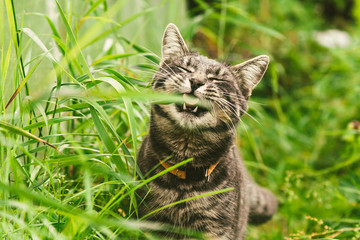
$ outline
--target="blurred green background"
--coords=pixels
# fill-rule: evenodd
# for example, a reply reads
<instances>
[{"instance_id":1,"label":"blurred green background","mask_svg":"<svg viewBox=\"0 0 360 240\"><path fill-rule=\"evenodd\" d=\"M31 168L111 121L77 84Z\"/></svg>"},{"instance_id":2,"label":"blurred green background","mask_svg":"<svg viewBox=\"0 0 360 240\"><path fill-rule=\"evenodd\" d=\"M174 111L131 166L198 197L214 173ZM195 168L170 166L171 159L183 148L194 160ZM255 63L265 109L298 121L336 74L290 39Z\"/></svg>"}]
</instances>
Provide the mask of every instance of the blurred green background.
<instances>
[{"instance_id":1,"label":"blurred green background","mask_svg":"<svg viewBox=\"0 0 360 240\"><path fill-rule=\"evenodd\" d=\"M244 116L239 126L237 141L246 165L258 183L271 189L278 197L280 204L279 211L269 223L259 226L249 226L248 239L360 239L360 46L360 0L214 0L210 1L150 0L50 0L24 1L5 0L0 2L0 88L0 239L157 239L147 232L157 226L136 219L139 201L134 191L147 183L136 176L136 152L147 129L150 103L156 101L171 101L150 91L151 78L159 63L161 38L166 25L171 21L178 26L190 48L210 57L233 65L261 54L269 54L271 61L267 73L254 92L250 102L249 116Z\"/></svg>"}]
</instances>

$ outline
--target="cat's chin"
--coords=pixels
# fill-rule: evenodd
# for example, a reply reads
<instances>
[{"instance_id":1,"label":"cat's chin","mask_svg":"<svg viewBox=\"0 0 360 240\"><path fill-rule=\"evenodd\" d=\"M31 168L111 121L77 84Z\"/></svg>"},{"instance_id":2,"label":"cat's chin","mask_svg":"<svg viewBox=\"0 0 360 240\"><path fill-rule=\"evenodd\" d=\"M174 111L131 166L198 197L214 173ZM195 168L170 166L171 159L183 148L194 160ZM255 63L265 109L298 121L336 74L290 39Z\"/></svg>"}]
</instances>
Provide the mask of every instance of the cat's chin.
<instances>
[{"instance_id":1,"label":"cat's chin","mask_svg":"<svg viewBox=\"0 0 360 240\"><path fill-rule=\"evenodd\" d=\"M192 129L207 128L216 126L217 121L208 109L198 106L191 106L191 107L181 104L170 104L166 106L166 110L171 118L176 121L179 126L186 129Z\"/></svg>"}]
</instances>

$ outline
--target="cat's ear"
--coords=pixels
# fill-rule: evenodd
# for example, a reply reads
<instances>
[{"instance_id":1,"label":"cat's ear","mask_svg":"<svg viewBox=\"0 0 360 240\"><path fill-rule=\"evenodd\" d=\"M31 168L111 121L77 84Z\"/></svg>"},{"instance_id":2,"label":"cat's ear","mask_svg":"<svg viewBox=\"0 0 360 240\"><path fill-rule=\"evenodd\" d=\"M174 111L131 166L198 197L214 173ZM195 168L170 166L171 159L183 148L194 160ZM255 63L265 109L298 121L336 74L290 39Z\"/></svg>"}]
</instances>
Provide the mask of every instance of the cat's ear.
<instances>
[{"instance_id":1,"label":"cat's ear","mask_svg":"<svg viewBox=\"0 0 360 240\"><path fill-rule=\"evenodd\" d=\"M262 78L266 71L269 63L269 57L265 55L261 55L261 56L256 57L237 65L229 67L235 75L237 81L240 85L240 87L245 95L245 97L250 97L251 94L253 89L255 88Z\"/></svg>"},{"instance_id":2,"label":"cat's ear","mask_svg":"<svg viewBox=\"0 0 360 240\"><path fill-rule=\"evenodd\" d=\"M161 63L165 62L164 61L172 59L181 56L185 55L190 52L189 51L184 40L183 39L178 29L175 24L169 23L171 24L168 24L164 32L163 38L162 41L162 58Z\"/></svg>"}]
</instances>

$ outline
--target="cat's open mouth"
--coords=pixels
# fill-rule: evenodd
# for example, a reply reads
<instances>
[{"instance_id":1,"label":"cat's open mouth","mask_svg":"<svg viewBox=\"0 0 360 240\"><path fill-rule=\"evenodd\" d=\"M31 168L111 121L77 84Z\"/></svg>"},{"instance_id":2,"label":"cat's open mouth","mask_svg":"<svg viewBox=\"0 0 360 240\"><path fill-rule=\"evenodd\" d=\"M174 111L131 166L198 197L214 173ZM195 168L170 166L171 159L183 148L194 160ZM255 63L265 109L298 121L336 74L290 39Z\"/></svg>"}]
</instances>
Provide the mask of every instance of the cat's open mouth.
<instances>
[{"instance_id":1,"label":"cat's open mouth","mask_svg":"<svg viewBox=\"0 0 360 240\"><path fill-rule=\"evenodd\" d=\"M185 94L183 95L184 101L184 103L180 104L175 104L178 111L180 112L184 112L195 115L195 116L199 117L203 115L210 110L198 105L200 99L193 96L187 95L189 94Z\"/></svg>"}]
</instances>

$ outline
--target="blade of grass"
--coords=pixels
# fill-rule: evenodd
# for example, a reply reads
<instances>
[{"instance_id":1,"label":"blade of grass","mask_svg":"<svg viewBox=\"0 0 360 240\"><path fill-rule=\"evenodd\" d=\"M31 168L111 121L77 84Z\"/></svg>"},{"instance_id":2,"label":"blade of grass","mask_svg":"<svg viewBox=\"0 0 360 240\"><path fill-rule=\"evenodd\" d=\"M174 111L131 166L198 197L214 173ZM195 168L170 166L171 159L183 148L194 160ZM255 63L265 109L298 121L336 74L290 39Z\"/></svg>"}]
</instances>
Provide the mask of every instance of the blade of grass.
<instances>
[{"instance_id":1,"label":"blade of grass","mask_svg":"<svg viewBox=\"0 0 360 240\"><path fill-rule=\"evenodd\" d=\"M130 56L136 56L139 54L135 53L122 53L124 54L119 54L109 55L102 57L96 60L92 63L92 65L96 65L102 62L103 61L108 60L112 60L117 59L126 58Z\"/></svg>"},{"instance_id":2,"label":"blade of grass","mask_svg":"<svg viewBox=\"0 0 360 240\"><path fill-rule=\"evenodd\" d=\"M167 169L165 169L159 173L152 176L147 179L142 180L141 183L140 183L133 187L127 192L125 194L122 192L125 191L127 187L123 187L123 191L120 191L110 199L108 203L106 205L101 212L102 213L107 209L111 209L116 203L120 202L126 197L130 195L140 188L147 185L148 183L161 176L173 170L178 168L183 165L184 165L193 160L194 159L190 158L188 159L183 161L170 167Z\"/></svg>"},{"instance_id":3,"label":"blade of grass","mask_svg":"<svg viewBox=\"0 0 360 240\"><path fill-rule=\"evenodd\" d=\"M7 74L9 70L10 60L12 46L11 48L11 41L10 39L8 49L6 52L6 56L4 57L5 50L3 45L2 47L2 51L1 68L1 96L0 98L1 108L4 114L5 112L5 97L3 94L5 93L4 89L6 80Z\"/></svg>"},{"instance_id":4,"label":"blade of grass","mask_svg":"<svg viewBox=\"0 0 360 240\"><path fill-rule=\"evenodd\" d=\"M134 113L134 108L132 103L130 99L125 97L123 99L125 107L127 112L127 116L130 128L131 135L133 143L134 153L135 164L134 167L135 169L134 174L136 174L136 166L137 152L136 154L137 146L137 127L135 118Z\"/></svg>"},{"instance_id":5,"label":"blade of grass","mask_svg":"<svg viewBox=\"0 0 360 240\"><path fill-rule=\"evenodd\" d=\"M150 224L145 223L141 223L129 220L125 220L118 218L116 220L103 217L99 217L93 214L89 214L77 208L70 205L66 205L62 203L57 199L48 197L38 192L30 191L26 188L15 186L11 186L0 182L0 189L16 194L30 200L36 201L43 206L48 207L53 211L64 216L76 219L80 219L90 223L98 226L102 226L102 225L110 227L111 226L118 227L122 229L126 229L134 231L139 231L142 229L151 229L155 230L157 229L161 229L160 225L154 223ZM45 208L39 208L39 211L43 211Z\"/></svg>"},{"instance_id":6,"label":"blade of grass","mask_svg":"<svg viewBox=\"0 0 360 240\"><path fill-rule=\"evenodd\" d=\"M29 71L27 75L23 79L11 97L5 107L6 108L8 107L18 94L21 90L27 83L27 82L32 75L33 73L42 61L43 60L45 56L42 56L34 65Z\"/></svg>"},{"instance_id":7,"label":"blade of grass","mask_svg":"<svg viewBox=\"0 0 360 240\"><path fill-rule=\"evenodd\" d=\"M108 133L105 128L98 116L98 114L93 106L90 106L90 111L94 124L95 128L96 128L99 135L108 151L112 154L112 157L111 157L113 161L117 167L118 171L125 174L127 172L127 168L122 160L118 155L114 155L117 151L117 149L113 141Z\"/></svg>"},{"instance_id":8,"label":"blade of grass","mask_svg":"<svg viewBox=\"0 0 360 240\"><path fill-rule=\"evenodd\" d=\"M117 133L111 122L103 108L97 103L87 98L81 97L74 97L87 103L96 109L96 110L100 115L106 126L112 135L116 138L118 143L119 143L121 148L125 155L127 160L128 160L133 167L135 164L135 162L130 152L124 143L124 142ZM142 176L141 172L140 172L137 167L137 172L139 176Z\"/></svg>"},{"instance_id":9,"label":"blade of grass","mask_svg":"<svg viewBox=\"0 0 360 240\"><path fill-rule=\"evenodd\" d=\"M47 116L43 107L41 104L38 103L35 105L38 110L40 113L40 114L44 120L44 121L47 131L49 130L49 125ZM41 131L41 129L38 130ZM24 129L25 131L25 128Z\"/></svg>"},{"instance_id":10,"label":"blade of grass","mask_svg":"<svg viewBox=\"0 0 360 240\"><path fill-rule=\"evenodd\" d=\"M43 50L45 54L52 62L57 63L57 62L49 50L47 49L45 45L35 33L29 28L23 28L22 31L24 33L29 37Z\"/></svg>"},{"instance_id":11,"label":"blade of grass","mask_svg":"<svg viewBox=\"0 0 360 240\"><path fill-rule=\"evenodd\" d=\"M86 211L90 213L93 209L92 189L91 184L92 186L92 182L90 173L88 169L86 168L83 169L84 173L83 181L84 183L84 189L86 205Z\"/></svg>"},{"instance_id":12,"label":"blade of grass","mask_svg":"<svg viewBox=\"0 0 360 240\"><path fill-rule=\"evenodd\" d=\"M23 62L23 58L21 54L20 46L20 40L15 11L13 0L5 0L5 3L7 11L8 16L9 26L11 32L11 36L13 40L15 48L18 61L19 61L20 69L21 74L22 78L25 78L25 71ZM25 91L26 95L29 95L29 91L27 83L25 83Z\"/></svg>"},{"instance_id":13,"label":"blade of grass","mask_svg":"<svg viewBox=\"0 0 360 240\"><path fill-rule=\"evenodd\" d=\"M61 71L59 70L62 70L62 72L67 72L62 67L57 61L51 53L46 47L45 45L40 39L31 29L27 28L23 28L22 31L34 41L44 52L45 56L49 58L52 63L56 74L57 79L57 83L58 89L61 84L62 79L61 76ZM70 75L68 72L67 75ZM48 21L50 21L51 22L49 18ZM58 34L57 31L56 34Z\"/></svg>"},{"instance_id":14,"label":"blade of grass","mask_svg":"<svg viewBox=\"0 0 360 240\"><path fill-rule=\"evenodd\" d=\"M122 36L120 38L128 44L135 50L140 53L149 53L144 55L145 57L154 63L158 65L160 62L160 57L157 56L149 50L145 48L135 44L130 41L126 38Z\"/></svg>"},{"instance_id":15,"label":"blade of grass","mask_svg":"<svg viewBox=\"0 0 360 240\"><path fill-rule=\"evenodd\" d=\"M134 149L137 150L137 137L136 124L133 105L130 99L126 97L122 97L126 109L128 122L129 122L130 130L132 138L133 144ZM99 78L99 80L105 81L113 86L120 95L122 92L126 92L125 88L117 81L112 78L101 77L103 78ZM135 162L135 166L134 164L135 169L134 174L136 174L136 152L135 150L134 156Z\"/></svg>"},{"instance_id":16,"label":"blade of grass","mask_svg":"<svg viewBox=\"0 0 360 240\"><path fill-rule=\"evenodd\" d=\"M119 73L109 68L106 68L103 70L111 74L110 77L116 79L118 81L122 81L126 83L132 87L136 90L139 91L137 87L129 80L125 77Z\"/></svg>"},{"instance_id":17,"label":"blade of grass","mask_svg":"<svg viewBox=\"0 0 360 240\"><path fill-rule=\"evenodd\" d=\"M250 28L264 33L268 35L278 39L281 40L285 39L284 35L283 35L279 32L264 25L254 22L256 21L249 20L246 16L238 14L234 16L230 15L223 16L216 11L212 7L212 6L207 3L203 0L196 0L200 7L204 10L212 9L214 10L210 16L209 14L209 18L214 18L212 19L224 21L237 25L241 25L246 26Z\"/></svg>"},{"instance_id":18,"label":"blade of grass","mask_svg":"<svg viewBox=\"0 0 360 240\"><path fill-rule=\"evenodd\" d=\"M85 35L81 41L81 47L84 49L97 41L101 39L103 39L107 36L117 31L122 27L131 22L144 15L155 11L159 9L167 0L163 0L158 6L149 8L126 19L120 22L116 25L109 29L96 35L96 34L89 35L89 36ZM118 1L119 5L116 6L112 8L108 14L109 18L110 17L114 15L117 14L116 10L122 5L121 1ZM98 30L103 30L97 26L94 26L94 29L91 29L91 33L92 32L98 33Z\"/></svg>"},{"instance_id":19,"label":"blade of grass","mask_svg":"<svg viewBox=\"0 0 360 240\"><path fill-rule=\"evenodd\" d=\"M106 0L99 0L94 3L92 3L91 8L84 14L84 18L85 17L89 15L96 10L96 9L99 5L105 1Z\"/></svg>"},{"instance_id":20,"label":"blade of grass","mask_svg":"<svg viewBox=\"0 0 360 240\"><path fill-rule=\"evenodd\" d=\"M30 234L31 234L32 238L35 239L41 239L39 235L33 230L28 226L27 222L25 222L22 218L22 217L15 216L6 212L0 211L1 220L2 219L7 219L19 226ZM12 232L9 228L9 231L5 232L4 231L1 235L2 238L7 239L11 239L11 232ZM17 207L21 204L18 204L14 206ZM0 229L1 231L1 227Z\"/></svg>"},{"instance_id":21,"label":"blade of grass","mask_svg":"<svg viewBox=\"0 0 360 240\"><path fill-rule=\"evenodd\" d=\"M224 189L216 191L206 193L191 197L178 201L168 204L149 213L142 217L140 220L142 220L148 217L153 214L162 210L178 204L180 204L189 201L205 197L218 194L223 193L230 191L231 191L235 188L227 188L225 189Z\"/></svg>"},{"instance_id":22,"label":"blade of grass","mask_svg":"<svg viewBox=\"0 0 360 240\"><path fill-rule=\"evenodd\" d=\"M65 15L58 1L56 0L55 0L60 14L62 20L71 42L75 47L69 52L70 60L71 60L75 59L77 55L79 55L79 59L86 73L93 82L95 80L86 61L84 56L73 32Z\"/></svg>"},{"instance_id":23,"label":"blade of grass","mask_svg":"<svg viewBox=\"0 0 360 240\"><path fill-rule=\"evenodd\" d=\"M45 120L43 121L37 122L33 124L26 126L22 129L27 130L28 130L36 128L36 129L39 128L49 125L55 124L67 121L72 121L70 120L79 119L83 117L75 116L65 116L63 117L59 117L51 119L48 119L46 122Z\"/></svg>"},{"instance_id":24,"label":"blade of grass","mask_svg":"<svg viewBox=\"0 0 360 240\"><path fill-rule=\"evenodd\" d=\"M56 43L56 45L58 49L63 56L66 56L66 51L65 53L66 45L62 40L60 35L54 24L49 17L43 14L39 13L32 13L35 15L41 16L45 17L45 18L48 23L53 34L52 38L53 38ZM72 73L70 74L66 74L71 77L72 79L74 75L75 77L75 73L72 65L71 62L68 62L67 64L70 72ZM59 88L62 80L59 73L57 71L57 87ZM58 66L64 71L65 71L63 67L62 69L62 66ZM56 69L55 69L55 70L59 71Z\"/></svg>"},{"instance_id":25,"label":"blade of grass","mask_svg":"<svg viewBox=\"0 0 360 240\"><path fill-rule=\"evenodd\" d=\"M35 140L42 143L46 144L51 147L57 150L57 148L51 144L44 140L28 132L23 129L10 124L3 121L0 121L0 128L2 128L8 130L8 131L16 134L19 135Z\"/></svg>"}]
</instances>

